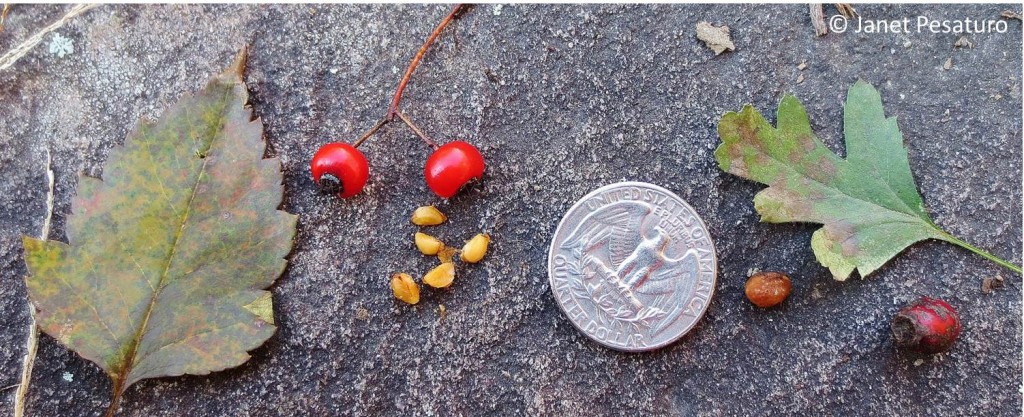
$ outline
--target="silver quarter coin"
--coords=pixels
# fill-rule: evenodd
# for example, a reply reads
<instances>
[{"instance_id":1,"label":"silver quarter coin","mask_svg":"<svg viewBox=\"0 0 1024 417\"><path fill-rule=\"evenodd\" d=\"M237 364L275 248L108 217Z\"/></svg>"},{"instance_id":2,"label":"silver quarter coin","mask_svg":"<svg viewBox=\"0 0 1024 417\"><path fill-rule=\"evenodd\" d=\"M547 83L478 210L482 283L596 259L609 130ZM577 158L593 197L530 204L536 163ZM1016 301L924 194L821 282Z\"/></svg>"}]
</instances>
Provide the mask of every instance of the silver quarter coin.
<instances>
[{"instance_id":1,"label":"silver quarter coin","mask_svg":"<svg viewBox=\"0 0 1024 417\"><path fill-rule=\"evenodd\" d=\"M694 327L708 308L716 286L717 258L707 227L691 206L675 194L659 186L641 182L621 182L599 188L576 202L564 216L554 234L548 255L548 268L551 290L559 306L579 330L602 345L622 351L644 351L656 349L674 342Z\"/></svg>"}]
</instances>

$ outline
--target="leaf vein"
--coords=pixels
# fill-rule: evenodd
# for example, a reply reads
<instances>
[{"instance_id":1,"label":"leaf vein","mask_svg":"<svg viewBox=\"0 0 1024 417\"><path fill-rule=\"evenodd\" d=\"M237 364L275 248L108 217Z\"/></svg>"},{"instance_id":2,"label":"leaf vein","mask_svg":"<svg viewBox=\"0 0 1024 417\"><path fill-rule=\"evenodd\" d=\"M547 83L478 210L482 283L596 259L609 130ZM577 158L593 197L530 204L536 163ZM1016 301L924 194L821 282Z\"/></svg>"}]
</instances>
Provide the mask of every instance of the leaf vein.
<instances>
[{"instance_id":1,"label":"leaf vein","mask_svg":"<svg viewBox=\"0 0 1024 417\"><path fill-rule=\"evenodd\" d=\"M141 325L137 328L136 335L131 342L129 361L123 373L125 379L131 373L131 369L137 361L136 356L138 347L148 330L148 322L155 308L157 300L162 291L181 238L188 223L189 216L194 203L198 188L202 182L209 162L212 158L203 158L196 180L191 189L188 202L180 220L181 224L176 232L161 272L161 276L157 285L157 289L152 295ZM219 103L224 103L218 120L222 122L227 112L227 97L231 92L231 88L226 88ZM191 119L188 115L189 108L185 107L186 121L191 127Z\"/></svg>"}]
</instances>

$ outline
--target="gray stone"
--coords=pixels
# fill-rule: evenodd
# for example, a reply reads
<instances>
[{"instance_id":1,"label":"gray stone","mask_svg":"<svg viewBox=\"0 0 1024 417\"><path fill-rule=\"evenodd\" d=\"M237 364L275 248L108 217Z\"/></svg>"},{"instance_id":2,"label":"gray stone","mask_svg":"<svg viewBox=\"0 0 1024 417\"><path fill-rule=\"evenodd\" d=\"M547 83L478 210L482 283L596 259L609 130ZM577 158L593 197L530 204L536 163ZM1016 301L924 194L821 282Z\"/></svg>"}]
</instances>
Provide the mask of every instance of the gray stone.
<instances>
[{"instance_id":1,"label":"gray stone","mask_svg":"<svg viewBox=\"0 0 1024 417\"><path fill-rule=\"evenodd\" d=\"M103 160L141 117L153 118L226 65L241 45L252 45L247 77L254 108L265 124L270 156L281 157L287 186L283 209L302 216L290 266L273 289L279 332L242 367L214 374L143 381L127 391L120 415L553 415L1018 415L1021 408L1021 277L964 250L936 241L915 245L866 280L834 281L808 248L813 225L759 223L750 199L762 186L721 172L712 158L719 115L749 103L771 116L783 92L793 92L806 104L814 129L828 145L842 153L842 105L847 87L861 77L880 89L888 114L898 116L919 188L938 225L1019 265L1021 261L1021 23L1008 20L1008 32L968 35L974 48L953 48L957 34L814 34L805 5L781 6L479 6L445 32L417 72L403 101L403 109L440 142L461 138L479 145L489 164L485 180L446 202L433 197L422 180L422 164L429 153L406 128L394 124L364 146L373 173L365 193L346 201L316 194L307 165L314 150L327 141L351 141L380 118L408 61L449 6L105 6L75 19L57 32L74 41L75 52L60 59L41 44L0 78L0 388L17 383L28 320L20 234L37 234L45 214L45 148L53 152L57 194L52 239L62 239L78 174L102 175ZM576 331L556 306L547 286L545 247L563 211L593 188L623 179L657 183L687 199L710 225L721 265L717 294L703 322L675 345L648 354L623 354L600 347ZM435 261L415 252L408 216L414 206L437 203L453 220L431 232L456 243L483 229L493 234L492 254L482 263L464 268L450 291L425 291L421 305L411 308L392 299L386 278L395 271L423 274ZM102 371L43 335L28 400L29 415L101 415L112 386ZM966 330L951 352L923 359L896 351L887 328L894 311L921 294L944 298L959 309ZM856 7L864 18L996 19L1011 6L861 6ZM778 309L759 310L746 301L741 290L750 268L787 271L794 277L794 294ZM68 6L14 6L0 40L3 52L59 17ZM729 26L737 50L716 57L693 33L698 20ZM1008 285L987 295L980 290L983 277L1004 276ZM14 388L5 388L0 413L10 412Z\"/></svg>"}]
</instances>

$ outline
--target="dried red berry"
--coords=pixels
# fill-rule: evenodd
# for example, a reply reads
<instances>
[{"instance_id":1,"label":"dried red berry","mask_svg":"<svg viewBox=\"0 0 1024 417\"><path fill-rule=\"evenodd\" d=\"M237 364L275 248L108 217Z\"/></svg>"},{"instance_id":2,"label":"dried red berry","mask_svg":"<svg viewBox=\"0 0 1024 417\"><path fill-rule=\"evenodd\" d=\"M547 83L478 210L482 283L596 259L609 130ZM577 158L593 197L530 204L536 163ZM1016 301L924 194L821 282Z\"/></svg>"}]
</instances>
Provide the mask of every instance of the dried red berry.
<instances>
[{"instance_id":1,"label":"dried red berry","mask_svg":"<svg viewBox=\"0 0 1024 417\"><path fill-rule=\"evenodd\" d=\"M905 307L896 314L892 321L891 326L893 336L898 346L922 353L931 354L944 352L949 350L961 332L961 326L959 317L954 308L942 300L923 296L921 299Z\"/></svg>"},{"instance_id":2,"label":"dried red berry","mask_svg":"<svg viewBox=\"0 0 1024 417\"><path fill-rule=\"evenodd\" d=\"M749 277L745 287L745 293L747 297L751 302L759 307L764 308L772 307L781 303L787 298L791 291L792 286L789 278L784 274L777 272L759 272Z\"/></svg>"}]
</instances>

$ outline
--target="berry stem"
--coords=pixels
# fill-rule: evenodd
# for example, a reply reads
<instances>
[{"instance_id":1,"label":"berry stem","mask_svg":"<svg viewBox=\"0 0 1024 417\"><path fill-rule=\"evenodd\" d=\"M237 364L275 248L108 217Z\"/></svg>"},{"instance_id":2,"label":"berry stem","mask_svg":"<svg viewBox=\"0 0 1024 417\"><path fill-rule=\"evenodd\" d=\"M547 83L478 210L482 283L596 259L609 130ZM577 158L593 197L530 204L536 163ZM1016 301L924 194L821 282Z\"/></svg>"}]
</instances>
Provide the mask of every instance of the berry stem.
<instances>
[{"instance_id":1,"label":"berry stem","mask_svg":"<svg viewBox=\"0 0 1024 417\"><path fill-rule=\"evenodd\" d=\"M400 111L396 111L395 114L408 126L415 132L418 137L422 140L430 147L434 150L437 150L439 147L435 141L430 138L420 129L414 124L410 118Z\"/></svg>"},{"instance_id":2,"label":"berry stem","mask_svg":"<svg viewBox=\"0 0 1024 417\"><path fill-rule=\"evenodd\" d=\"M377 131L389 122L388 118L384 118L379 121L370 129L366 132L358 139L353 143L353 147L357 148L365 141L369 138L373 136Z\"/></svg>"},{"instance_id":3,"label":"berry stem","mask_svg":"<svg viewBox=\"0 0 1024 417\"><path fill-rule=\"evenodd\" d=\"M435 40L449 23L471 7L463 4L456 4L452 10L438 25L420 48L406 70L397 88L392 100L384 117L355 141L352 146L357 148L398 115L428 146L436 150L438 145L413 124L406 116L402 115L398 108L403 93L414 71L418 66L426 52Z\"/></svg>"},{"instance_id":4,"label":"berry stem","mask_svg":"<svg viewBox=\"0 0 1024 417\"><path fill-rule=\"evenodd\" d=\"M463 4L456 4L448 15L443 19L426 40L414 57L407 68L398 86L385 116L385 120L392 120L399 114L398 110L402 95L413 73L418 66L423 57L431 45L449 23L460 15L468 7Z\"/></svg>"}]
</instances>

